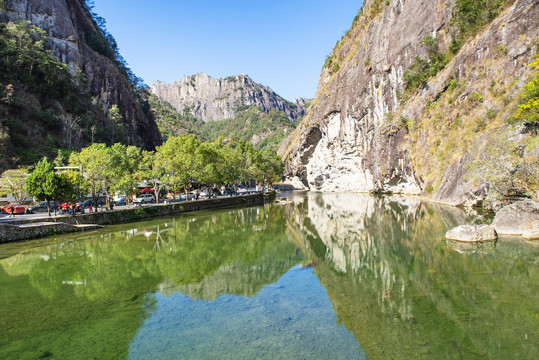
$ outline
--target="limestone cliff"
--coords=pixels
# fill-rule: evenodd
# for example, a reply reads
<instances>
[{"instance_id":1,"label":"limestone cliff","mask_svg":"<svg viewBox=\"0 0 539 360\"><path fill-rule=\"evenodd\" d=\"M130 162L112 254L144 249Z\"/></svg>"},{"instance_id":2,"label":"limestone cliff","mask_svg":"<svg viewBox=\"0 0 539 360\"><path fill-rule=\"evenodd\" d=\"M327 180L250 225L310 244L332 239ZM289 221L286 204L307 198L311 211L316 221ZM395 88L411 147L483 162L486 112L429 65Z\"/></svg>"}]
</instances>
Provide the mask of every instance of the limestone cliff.
<instances>
[{"instance_id":1,"label":"limestone cliff","mask_svg":"<svg viewBox=\"0 0 539 360\"><path fill-rule=\"evenodd\" d=\"M440 52L448 54L455 33L452 22L456 0L424 0L393 1L367 0L352 27L341 40L328 58L320 76L316 97L302 123L281 146L280 151L286 162L286 177L300 187L329 191L383 192L407 193L431 195L435 200L453 204L476 204L485 198L490 185L486 174L472 174L471 165L496 141L503 139L509 144L526 144L531 137L521 127L508 124L516 108L517 95L532 74L528 65L537 51L539 4L533 0L519 0L509 3L494 20L484 26L451 56L445 67L414 92L406 91L404 75L417 60L428 58L428 50L421 42L428 36L435 39Z\"/></svg>"},{"instance_id":2,"label":"limestone cliff","mask_svg":"<svg viewBox=\"0 0 539 360\"><path fill-rule=\"evenodd\" d=\"M215 79L205 74L198 74L191 76L186 76L172 84L156 81L150 88L151 92L161 100L169 103L182 115L186 109L197 119L205 122L210 121L234 118L239 108L247 106L258 106L263 112L268 113L274 109L285 113L292 121L305 113L306 99L296 99L293 104L279 96L268 87L256 83L246 75L242 74L221 79Z\"/></svg>"},{"instance_id":3,"label":"limestone cliff","mask_svg":"<svg viewBox=\"0 0 539 360\"><path fill-rule=\"evenodd\" d=\"M88 37L98 33L96 26L82 4L81 0L5 0L5 10L1 15L1 20L5 22L13 22L25 20L42 29L46 32L48 47L52 50L52 54L56 60L68 65L71 75L84 74L87 81L92 103L102 112L97 114L103 127L105 118L109 108L114 104L118 105L126 128L128 142L148 148L152 148L161 143L161 136L154 121L148 117L136 100L131 86L125 75L120 70L115 62L94 50L88 43Z\"/></svg>"}]
</instances>

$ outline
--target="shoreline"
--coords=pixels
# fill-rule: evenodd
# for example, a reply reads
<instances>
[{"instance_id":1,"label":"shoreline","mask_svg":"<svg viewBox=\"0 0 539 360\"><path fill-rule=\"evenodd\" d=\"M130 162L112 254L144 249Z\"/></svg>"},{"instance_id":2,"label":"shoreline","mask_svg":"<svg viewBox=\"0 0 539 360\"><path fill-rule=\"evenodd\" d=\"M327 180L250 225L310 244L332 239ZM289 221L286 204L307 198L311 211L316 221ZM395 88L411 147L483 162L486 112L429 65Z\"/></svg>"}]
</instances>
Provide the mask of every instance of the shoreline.
<instances>
[{"instance_id":1,"label":"shoreline","mask_svg":"<svg viewBox=\"0 0 539 360\"><path fill-rule=\"evenodd\" d=\"M260 205L273 201L276 197L276 191L271 192L243 195L233 197L206 199L168 204L157 204L148 206L88 213L71 216L8 221L0 224L0 244L11 242L29 240L59 234L99 229L106 225L110 225L135 222L157 217L168 216L203 210L212 210Z\"/></svg>"}]
</instances>

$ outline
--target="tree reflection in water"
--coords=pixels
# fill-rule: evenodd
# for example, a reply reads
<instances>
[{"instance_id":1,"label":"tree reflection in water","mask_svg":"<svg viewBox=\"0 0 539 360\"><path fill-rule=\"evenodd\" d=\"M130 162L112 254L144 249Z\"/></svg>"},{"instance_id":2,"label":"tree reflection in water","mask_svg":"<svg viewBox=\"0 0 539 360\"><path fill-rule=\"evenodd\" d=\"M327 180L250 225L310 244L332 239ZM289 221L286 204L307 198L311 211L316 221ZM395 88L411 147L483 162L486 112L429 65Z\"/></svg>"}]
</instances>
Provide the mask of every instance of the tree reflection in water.
<instances>
[{"instance_id":1,"label":"tree reflection in water","mask_svg":"<svg viewBox=\"0 0 539 360\"><path fill-rule=\"evenodd\" d=\"M384 197L356 194L331 194L301 193L290 197L287 204L227 211L210 212L174 219L166 219L113 227L93 233L57 237L38 249L27 243L0 247L0 358L35 358L49 356L60 358L126 358L130 344L141 325L156 308L156 291L165 296L181 293L195 299L214 301L225 293L253 297L266 285L276 281L295 264L311 265L327 293L340 323L350 330L371 359L501 358L533 359L539 351L539 274L537 260L539 253L537 244L502 237L497 243L479 247L465 247L444 240L446 229L460 224L490 221L473 211L426 203L414 198Z\"/></svg>"},{"instance_id":2,"label":"tree reflection in water","mask_svg":"<svg viewBox=\"0 0 539 360\"><path fill-rule=\"evenodd\" d=\"M129 343L147 315L152 312L155 301L153 291L160 290L165 294L182 290L194 297L214 299L225 292L253 296L266 284L274 282L291 267L303 260L303 253L287 240L283 209L275 208L252 208L203 214L186 218L162 220L134 224L128 229L123 226L114 226L93 235L83 234L57 237L49 246L32 249L0 260L0 302L0 358L37 358L43 356L52 356L58 358L121 358L127 356Z\"/></svg>"}]
</instances>

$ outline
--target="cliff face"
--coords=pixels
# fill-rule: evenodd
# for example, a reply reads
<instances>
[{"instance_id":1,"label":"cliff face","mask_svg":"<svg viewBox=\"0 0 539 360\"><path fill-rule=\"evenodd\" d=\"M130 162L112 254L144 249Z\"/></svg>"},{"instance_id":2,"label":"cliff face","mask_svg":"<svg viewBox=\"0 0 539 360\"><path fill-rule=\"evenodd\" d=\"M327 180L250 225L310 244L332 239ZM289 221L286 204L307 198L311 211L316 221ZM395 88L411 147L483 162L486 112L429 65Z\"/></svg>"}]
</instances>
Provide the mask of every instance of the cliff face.
<instances>
[{"instance_id":1,"label":"cliff face","mask_svg":"<svg viewBox=\"0 0 539 360\"><path fill-rule=\"evenodd\" d=\"M333 50L321 74L316 97L302 123L281 146L280 151L286 162L286 177L299 187L330 191L385 192L421 194L428 189L436 200L453 204L475 204L483 199L489 186L485 176L470 178L470 164L501 134L514 142L525 141L529 134L523 134L520 127L505 125L515 109L515 96L530 77L529 63L536 51L535 42L538 36L539 4L532 0L519 0L500 13L498 17L464 45L445 67L416 92L406 94L404 75L418 56L426 60L429 51L421 42L428 35L434 37L441 52L447 52L452 39L451 21L456 0L435 0L428 2L417 0L383 2L367 0L350 30Z\"/></svg>"},{"instance_id":2,"label":"cliff face","mask_svg":"<svg viewBox=\"0 0 539 360\"><path fill-rule=\"evenodd\" d=\"M152 93L161 100L170 103L181 115L187 109L194 117L205 122L210 121L234 118L239 107L246 106L256 106L266 113L273 109L284 112L292 121L305 113L305 99L297 99L292 104L275 93L268 87L256 83L246 75L237 75L222 79L215 79L205 74L198 74L191 76L186 76L172 84L156 81L150 88Z\"/></svg>"},{"instance_id":3,"label":"cliff face","mask_svg":"<svg viewBox=\"0 0 539 360\"><path fill-rule=\"evenodd\" d=\"M93 104L99 107L104 115L114 103L119 107L125 123L129 143L151 148L161 143L161 136L154 121L147 116L135 99L128 81L115 64L109 59L93 50L88 44L86 37L88 33L97 33L97 29L78 0L5 0L6 9L3 21L12 21L27 20L45 31L47 35L48 45L52 50L54 58L68 66L72 75L82 72L86 76Z\"/></svg>"}]
</instances>

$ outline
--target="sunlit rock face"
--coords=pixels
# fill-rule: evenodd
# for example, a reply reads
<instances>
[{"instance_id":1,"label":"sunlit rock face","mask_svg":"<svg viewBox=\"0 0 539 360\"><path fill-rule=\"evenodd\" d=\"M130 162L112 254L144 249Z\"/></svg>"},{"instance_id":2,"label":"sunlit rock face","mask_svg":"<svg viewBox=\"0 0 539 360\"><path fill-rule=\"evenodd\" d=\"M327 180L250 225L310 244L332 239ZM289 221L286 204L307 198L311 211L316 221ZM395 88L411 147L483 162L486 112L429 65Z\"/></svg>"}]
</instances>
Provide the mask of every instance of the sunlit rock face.
<instances>
[{"instance_id":1,"label":"sunlit rock face","mask_svg":"<svg viewBox=\"0 0 539 360\"><path fill-rule=\"evenodd\" d=\"M284 112L292 122L305 113L305 107L308 102L304 99L296 99L292 104L272 91L269 87L256 83L248 76L242 74L225 78L216 79L202 73L191 76L186 76L171 84L158 81L151 85L150 91L161 100L169 103L181 114L187 111L196 118L205 122L233 118L239 107L248 106L255 106L267 113L273 109Z\"/></svg>"},{"instance_id":2,"label":"sunlit rock face","mask_svg":"<svg viewBox=\"0 0 539 360\"><path fill-rule=\"evenodd\" d=\"M535 53L535 40L538 34L539 4L533 0L519 0L500 13L498 17L474 38L470 39L437 75L430 78L427 84L412 94L406 95L404 74L417 57L428 59L427 49L420 44L428 34L436 38L440 51L447 52L452 39L451 20L455 1L436 0L430 1L416 0L384 2L374 0L366 1L357 21L332 52L330 58L339 60L338 66L325 66L320 75L317 94L301 124L282 144L279 151L286 163L285 177L298 188L308 188L312 190L417 194L433 197L436 201L456 205L479 205L489 189L486 179L479 177L470 180L470 166L480 150L486 152L493 133L478 131L475 139L458 149L451 147L446 135L449 128L472 93L481 93L483 101L469 110L468 117L483 120L487 110L501 111L503 107L488 89L492 80L505 86L507 98L514 97L530 77L529 64ZM461 97L441 110L430 112L431 107L446 91L452 80L460 81L464 87ZM439 155L439 149L445 146L454 149L444 160ZM502 128L500 132L517 134L521 130ZM414 131L414 124L422 124L421 131ZM445 126L433 125L434 118ZM451 121L445 113L454 115ZM435 137L440 143L432 142Z\"/></svg>"},{"instance_id":3,"label":"sunlit rock face","mask_svg":"<svg viewBox=\"0 0 539 360\"><path fill-rule=\"evenodd\" d=\"M125 123L129 142L148 148L152 148L161 143L161 136L154 121L147 116L135 99L128 81L126 77L110 59L93 50L87 43L87 35L98 31L78 0L5 0L6 10L4 14L0 14L0 19L7 22L25 20L45 31L47 38L47 44L56 60L67 65L72 75L85 74L93 102L106 114L109 108L114 104L118 105Z\"/></svg>"}]
</instances>

